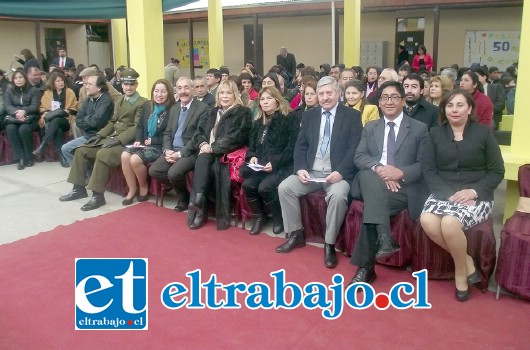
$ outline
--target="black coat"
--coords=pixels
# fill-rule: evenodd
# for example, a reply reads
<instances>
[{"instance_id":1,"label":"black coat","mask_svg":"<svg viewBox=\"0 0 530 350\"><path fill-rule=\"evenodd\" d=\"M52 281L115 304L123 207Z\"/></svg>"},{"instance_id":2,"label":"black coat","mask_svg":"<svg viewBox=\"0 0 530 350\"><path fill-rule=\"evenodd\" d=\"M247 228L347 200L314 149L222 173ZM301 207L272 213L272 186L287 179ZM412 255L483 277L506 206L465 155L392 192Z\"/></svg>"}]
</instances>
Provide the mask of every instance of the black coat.
<instances>
[{"instance_id":1,"label":"black coat","mask_svg":"<svg viewBox=\"0 0 530 350\"><path fill-rule=\"evenodd\" d=\"M151 114L151 103L149 102L143 105L141 114L140 119L136 127L135 141L139 142L143 145L148 138L148 121ZM169 115L169 110L166 109L158 116L159 120L156 131L154 136L151 137L151 146L161 150L163 142L163 135L168 123Z\"/></svg>"},{"instance_id":2,"label":"black coat","mask_svg":"<svg viewBox=\"0 0 530 350\"><path fill-rule=\"evenodd\" d=\"M216 206L216 215L218 227L225 227L230 221L230 208L231 182L229 168L228 164L219 162L223 155L234 151L248 145L248 140L252 126L251 109L241 105L230 108L221 118L216 128L215 141L210 144L212 152L215 156L215 160L211 169L215 176ZM215 124L219 107L211 109L209 118L205 123L198 126L199 130L196 135L194 143L198 150L201 143L210 141L210 134Z\"/></svg>"},{"instance_id":3,"label":"black coat","mask_svg":"<svg viewBox=\"0 0 530 350\"><path fill-rule=\"evenodd\" d=\"M434 105L427 101L422 97L420 97L420 100L413 110L408 114L404 106L404 114L405 114L413 119L420 121L426 124L429 129L435 127L439 125L438 120L439 111L438 107L434 106Z\"/></svg>"},{"instance_id":4,"label":"black coat","mask_svg":"<svg viewBox=\"0 0 530 350\"><path fill-rule=\"evenodd\" d=\"M491 130L482 124L468 122L464 129L462 141L454 142L454 134L449 124L447 123L430 130L430 136L427 141L422 162L424 179L431 193L441 200L446 200L456 192L463 189L474 189L478 195L478 200L485 201L492 201L494 191L503 179L504 175L504 163L500 149Z\"/></svg>"},{"instance_id":5,"label":"black coat","mask_svg":"<svg viewBox=\"0 0 530 350\"><path fill-rule=\"evenodd\" d=\"M263 144L260 140L266 127L263 123L261 119L255 122L250 135L249 146L246 155L247 162L253 157L257 157L259 165L265 165L270 162L272 166L272 172L278 172L283 179L293 172L293 158L294 148L300 128L300 117L302 116L291 113L287 116L282 115L280 112L276 112L271 118Z\"/></svg>"},{"instance_id":6,"label":"black coat","mask_svg":"<svg viewBox=\"0 0 530 350\"><path fill-rule=\"evenodd\" d=\"M41 92L37 89L33 87L26 89L22 89L13 85L8 88L4 96L4 106L6 115L14 116L16 110L25 110L28 122L32 123L37 121L39 117L39 109L41 96Z\"/></svg>"}]
</instances>

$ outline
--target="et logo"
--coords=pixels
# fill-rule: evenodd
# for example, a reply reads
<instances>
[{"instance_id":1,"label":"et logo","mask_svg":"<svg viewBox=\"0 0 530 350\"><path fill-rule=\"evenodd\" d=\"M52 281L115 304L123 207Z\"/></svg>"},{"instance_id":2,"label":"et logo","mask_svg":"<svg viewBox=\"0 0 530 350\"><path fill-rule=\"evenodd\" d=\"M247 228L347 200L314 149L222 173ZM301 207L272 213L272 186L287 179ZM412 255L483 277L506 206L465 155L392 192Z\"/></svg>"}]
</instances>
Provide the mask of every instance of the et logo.
<instances>
[{"instance_id":1,"label":"et logo","mask_svg":"<svg viewBox=\"0 0 530 350\"><path fill-rule=\"evenodd\" d=\"M148 259L114 259L110 258L100 259L78 258L75 263L75 330L148 330L147 314L148 310L147 290L148 282L147 278L148 266Z\"/></svg>"}]
</instances>

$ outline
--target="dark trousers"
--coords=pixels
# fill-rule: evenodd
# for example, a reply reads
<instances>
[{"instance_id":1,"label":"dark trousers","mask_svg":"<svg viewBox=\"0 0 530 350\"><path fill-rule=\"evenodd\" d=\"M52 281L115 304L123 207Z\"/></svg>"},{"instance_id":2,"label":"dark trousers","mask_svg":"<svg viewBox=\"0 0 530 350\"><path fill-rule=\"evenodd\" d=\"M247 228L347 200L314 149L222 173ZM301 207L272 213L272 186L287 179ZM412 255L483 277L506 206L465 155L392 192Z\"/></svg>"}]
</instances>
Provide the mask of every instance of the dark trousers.
<instances>
[{"instance_id":1,"label":"dark trousers","mask_svg":"<svg viewBox=\"0 0 530 350\"><path fill-rule=\"evenodd\" d=\"M165 155L160 155L149 169L149 175L167 184L170 184L175 191L177 195L178 200L184 200L184 198L187 194L186 183L186 174L195 167L196 156L184 157L180 158L174 163L168 163L165 159Z\"/></svg>"},{"instance_id":2,"label":"dark trousers","mask_svg":"<svg viewBox=\"0 0 530 350\"><path fill-rule=\"evenodd\" d=\"M399 192L393 192L387 189L386 185L373 170L364 170L359 173L358 179L364 204L363 215L363 221L360 234L355 245L351 260L351 263L358 266L372 268L375 264L375 255L378 249L377 238L378 240L378 232L390 233L390 216L397 214L408 207L408 200L406 192L401 188Z\"/></svg>"},{"instance_id":3,"label":"dark trousers","mask_svg":"<svg viewBox=\"0 0 530 350\"><path fill-rule=\"evenodd\" d=\"M70 126L67 118L61 118L57 118L53 119L50 123L46 123L44 135L42 142L49 143L53 138L56 150L59 151L64 142L64 132L69 130Z\"/></svg>"},{"instance_id":4,"label":"dark trousers","mask_svg":"<svg viewBox=\"0 0 530 350\"><path fill-rule=\"evenodd\" d=\"M34 122L29 124L6 124L6 133L7 137L12 149L13 155L13 160L17 161L21 159L29 160L33 159L33 143L32 132L37 130L38 126Z\"/></svg>"},{"instance_id":5,"label":"dark trousers","mask_svg":"<svg viewBox=\"0 0 530 350\"><path fill-rule=\"evenodd\" d=\"M242 186L245 192L246 199L256 199L260 198L267 204L271 203L278 199L278 186L282 180L277 172L269 173L261 171L262 172L257 172L244 165L241 171L241 173L244 179Z\"/></svg>"},{"instance_id":6,"label":"dark trousers","mask_svg":"<svg viewBox=\"0 0 530 350\"><path fill-rule=\"evenodd\" d=\"M209 153L203 153L198 155L195 163L195 167L192 191L193 194L199 193L203 193L206 198L209 198L207 197L210 187L211 181L215 175L212 167L214 162L216 161L216 155Z\"/></svg>"}]
</instances>

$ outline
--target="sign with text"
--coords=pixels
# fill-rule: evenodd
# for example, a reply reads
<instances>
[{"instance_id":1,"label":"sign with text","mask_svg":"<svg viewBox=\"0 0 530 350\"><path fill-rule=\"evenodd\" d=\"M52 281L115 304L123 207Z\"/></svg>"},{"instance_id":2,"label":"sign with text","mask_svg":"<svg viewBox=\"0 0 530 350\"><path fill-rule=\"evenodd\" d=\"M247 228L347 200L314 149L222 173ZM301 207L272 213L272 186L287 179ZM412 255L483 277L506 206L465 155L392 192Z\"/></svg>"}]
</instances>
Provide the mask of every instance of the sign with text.
<instances>
[{"instance_id":1,"label":"sign with text","mask_svg":"<svg viewBox=\"0 0 530 350\"><path fill-rule=\"evenodd\" d=\"M501 71L505 71L511 65L519 60L520 31L467 31L465 38L464 61L464 67L469 67L474 63L478 63L481 65L494 66L498 67Z\"/></svg>"},{"instance_id":2,"label":"sign with text","mask_svg":"<svg viewBox=\"0 0 530 350\"><path fill-rule=\"evenodd\" d=\"M177 57L180 61L180 66L184 68L190 68L191 64L193 64L195 68L209 68L209 40L206 38L199 38L194 40L193 45L193 56L190 56L189 40L179 40L176 42L177 52Z\"/></svg>"}]
</instances>

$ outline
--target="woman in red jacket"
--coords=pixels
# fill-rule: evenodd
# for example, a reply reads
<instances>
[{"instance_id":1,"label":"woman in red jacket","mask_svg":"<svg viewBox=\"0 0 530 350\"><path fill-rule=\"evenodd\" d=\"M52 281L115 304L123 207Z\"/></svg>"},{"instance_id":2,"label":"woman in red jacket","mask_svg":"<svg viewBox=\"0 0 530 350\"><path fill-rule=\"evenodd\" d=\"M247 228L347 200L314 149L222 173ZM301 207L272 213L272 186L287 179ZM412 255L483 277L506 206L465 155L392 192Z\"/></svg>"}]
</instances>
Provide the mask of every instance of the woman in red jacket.
<instances>
[{"instance_id":1,"label":"woman in red jacket","mask_svg":"<svg viewBox=\"0 0 530 350\"><path fill-rule=\"evenodd\" d=\"M417 46L417 53L413 59L412 66L414 72L418 73L420 69L424 68L427 72L431 72L433 67L433 61L432 57L428 54L426 49L424 45L422 44Z\"/></svg>"},{"instance_id":2,"label":"woman in red jacket","mask_svg":"<svg viewBox=\"0 0 530 350\"><path fill-rule=\"evenodd\" d=\"M488 96L483 93L483 88L476 73L469 70L465 72L462 76L460 84L460 88L464 89L472 95L476 105L476 114L478 118L478 122L487 126L492 130L493 105L491 101Z\"/></svg>"}]
</instances>

